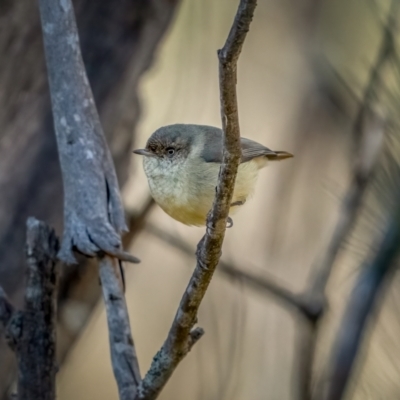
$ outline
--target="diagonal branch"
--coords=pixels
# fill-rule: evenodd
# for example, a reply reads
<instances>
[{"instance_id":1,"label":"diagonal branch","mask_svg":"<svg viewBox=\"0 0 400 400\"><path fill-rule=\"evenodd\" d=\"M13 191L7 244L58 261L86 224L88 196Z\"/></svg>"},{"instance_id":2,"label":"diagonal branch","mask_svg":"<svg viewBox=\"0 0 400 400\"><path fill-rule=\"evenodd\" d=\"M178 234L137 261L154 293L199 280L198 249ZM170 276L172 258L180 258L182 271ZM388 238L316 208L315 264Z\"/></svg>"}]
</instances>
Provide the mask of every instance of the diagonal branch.
<instances>
[{"instance_id":1,"label":"diagonal branch","mask_svg":"<svg viewBox=\"0 0 400 400\"><path fill-rule=\"evenodd\" d=\"M100 259L100 276L102 287L108 322L111 357L114 373L118 386L120 400L130 400L134 399L136 394L138 385L141 380L139 366L129 324L129 317L125 300L117 272L119 267L117 259L106 256Z\"/></svg>"},{"instance_id":2,"label":"diagonal branch","mask_svg":"<svg viewBox=\"0 0 400 400\"><path fill-rule=\"evenodd\" d=\"M387 224L386 230L383 241L374 259L363 266L352 291L350 299L348 303L332 353L332 358L331 373L329 377L327 390L321 398L325 400L331 400L342 399L348 382L350 378L353 365L364 335L365 330L365 326L372 311L376 305L378 295L381 291L382 285L389 273L395 266L395 259L399 252L400 232L400 210L398 210L396 215L392 216Z\"/></svg>"},{"instance_id":3,"label":"diagonal branch","mask_svg":"<svg viewBox=\"0 0 400 400\"><path fill-rule=\"evenodd\" d=\"M237 62L257 4L256 0L241 0L231 29L224 47L218 52L221 101L221 112L224 142L223 160L220 171L219 180L212 209L207 219L207 225L206 234L198 244L197 253L197 264L182 299L165 343L155 357L149 370L139 388L138 399L155 399L170 377L178 364L189 351L193 345L203 334L202 330L194 327L197 320L197 312L219 261L238 167L241 158L240 137L236 92L237 68Z\"/></svg>"},{"instance_id":4,"label":"diagonal branch","mask_svg":"<svg viewBox=\"0 0 400 400\"><path fill-rule=\"evenodd\" d=\"M308 308L302 297L286 288L273 277L257 276L241 269L227 262L220 260L218 267L218 272L231 279L239 279L244 283L265 294L273 296L276 299L283 305L290 309L299 311L301 313L307 313ZM167 231L159 228L155 225L147 222L145 230L171 246L179 250L189 256L193 256L193 249L191 245L178 237L171 234Z\"/></svg>"},{"instance_id":5,"label":"diagonal branch","mask_svg":"<svg viewBox=\"0 0 400 400\"><path fill-rule=\"evenodd\" d=\"M68 263L75 263L74 249L88 256L96 256L100 251L126 261L138 262L137 259L122 250L120 234L126 228L118 184L110 152L107 146L82 60L73 6L71 0L40 0L39 2L52 105L53 116L64 187L64 233L59 258Z\"/></svg>"}]
</instances>

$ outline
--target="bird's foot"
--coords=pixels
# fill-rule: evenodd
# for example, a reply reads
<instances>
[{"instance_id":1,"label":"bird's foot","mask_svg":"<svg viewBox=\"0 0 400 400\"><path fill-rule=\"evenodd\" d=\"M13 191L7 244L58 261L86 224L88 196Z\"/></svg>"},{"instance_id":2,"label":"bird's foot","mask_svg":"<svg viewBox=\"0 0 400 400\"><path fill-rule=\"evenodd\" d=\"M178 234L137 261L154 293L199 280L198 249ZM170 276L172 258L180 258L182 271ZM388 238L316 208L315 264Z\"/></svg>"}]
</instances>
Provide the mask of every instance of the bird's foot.
<instances>
[{"instance_id":1,"label":"bird's foot","mask_svg":"<svg viewBox=\"0 0 400 400\"><path fill-rule=\"evenodd\" d=\"M233 226L233 222L232 218L228 216L227 221L226 229L227 228L231 228Z\"/></svg>"},{"instance_id":2,"label":"bird's foot","mask_svg":"<svg viewBox=\"0 0 400 400\"><path fill-rule=\"evenodd\" d=\"M245 204L246 200L238 200L240 201L236 201L232 203L231 202L231 207L236 206L241 206Z\"/></svg>"}]
</instances>

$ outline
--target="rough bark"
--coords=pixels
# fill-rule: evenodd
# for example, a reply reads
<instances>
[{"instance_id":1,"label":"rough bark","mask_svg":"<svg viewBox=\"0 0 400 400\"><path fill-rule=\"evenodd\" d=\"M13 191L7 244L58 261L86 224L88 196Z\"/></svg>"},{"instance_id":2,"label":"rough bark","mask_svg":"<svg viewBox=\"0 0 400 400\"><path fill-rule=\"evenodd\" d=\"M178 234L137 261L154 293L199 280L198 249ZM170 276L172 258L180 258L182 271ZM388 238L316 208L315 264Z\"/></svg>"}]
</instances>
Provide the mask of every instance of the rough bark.
<instances>
[{"instance_id":1,"label":"rough bark","mask_svg":"<svg viewBox=\"0 0 400 400\"><path fill-rule=\"evenodd\" d=\"M0 322L3 326L8 343L15 353L18 363L18 375L17 398L22 400L54 400L56 396L55 380L57 367L56 362L57 290L59 272L57 268L56 257L59 247L59 243L54 231L45 224L33 218L28 218L27 225L26 255L27 259L27 285L23 310L17 312L7 298L2 288L0 286Z\"/></svg>"},{"instance_id":2,"label":"rough bark","mask_svg":"<svg viewBox=\"0 0 400 400\"><path fill-rule=\"evenodd\" d=\"M74 250L92 258L101 252L132 262L139 261L122 250L120 235L126 228L124 213L114 166L104 135L81 55L80 44L72 0L61 0L57 2L49 0L40 0L39 2L48 76L50 89L53 119L63 179L64 199L64 230L59 258L68 264L76 264Z\"/></svg>"},{"instance_id":3,"label":"rough bark","mask_svg":"<svg viewBox=\"0 0 400 400\"><path fill-rule=\"evenodd\" d=\"M111 357L114 373L118 387L120 400L131 400L135 398L138 386L141 379L138 360L137 358L129 323L129 316L125 299L123 295L117 273L118 269L117 260L110 257L106 256L100 260L100 276L107 316L108 323Z\"/></svg>"},{"instance_id":4,"label":"rough bark","mask_svg":"<svg viewBox=\"0 0 400 400\"><path fill-rule=\"evenodd\" d=\"M0 194L0 282L15 305L22 305L24 289L23 249L25 237L25 221L30 214L49 222L59 233L62 228L62 204L63 190L50 107L37 2L24 1L18 2L3 0L0 6ZM171 21L178 2L166 0L140 1L124 0L95 2L84 0L75 0L74 4L77 15L77 22L84 61L104 130L115 163L120 186L126 181L131 145L134 135L134 127L140 113L137 92L137 84L143 72L150 66L158 43ZM92 275L93 269L69 268L65 274L68 279L61 282L61 300L73 294L78 301L89 302L88 311L92 308L100 293L96 279L83 279L85 287L80 289L81 275ZM3 341L0 346L0 398L13 379L12 358ZM77 332L67 337L68 344L59 343L65 352ZM86 293L93 293L89 300Z\"/></svg>"},{"instance_id":5,"label":"rough bark","mask_svg":"<svg viewBox=\"0 0 400 400\"><path fill-rule=\"evenodd\" d=\"M56 343L57 297L58 272L56 262L56 257L59 247L59 242L53 230L47 227L47 225L30 217L27 222L27 255L28 271L27 286L25 296L25 306L21 315L22 335L16 347L18 363L18 400L34 400L38 399L49 400L55 399L56 394L55 379L57 367L56 362Z\"/></svg>"}]
</instances>

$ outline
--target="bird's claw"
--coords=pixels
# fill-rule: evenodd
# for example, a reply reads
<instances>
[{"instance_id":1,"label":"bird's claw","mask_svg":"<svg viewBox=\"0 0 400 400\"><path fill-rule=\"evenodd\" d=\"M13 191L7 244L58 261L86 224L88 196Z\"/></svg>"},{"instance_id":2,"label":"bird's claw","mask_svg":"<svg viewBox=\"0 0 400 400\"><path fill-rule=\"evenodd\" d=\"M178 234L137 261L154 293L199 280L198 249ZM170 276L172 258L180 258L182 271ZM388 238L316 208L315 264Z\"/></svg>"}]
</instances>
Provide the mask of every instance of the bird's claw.
<instances>
[{"instance_id":1,"label":"bird's claw","mask_svg":"<svg viewBox=\"0 0 400 400\"><path fill-rule=\"evenodd\" d=\"M227 228L231 228L233 226L233 222L232 218L228 216L227 221L226 229Z\"/></svg>"}]
</instances>

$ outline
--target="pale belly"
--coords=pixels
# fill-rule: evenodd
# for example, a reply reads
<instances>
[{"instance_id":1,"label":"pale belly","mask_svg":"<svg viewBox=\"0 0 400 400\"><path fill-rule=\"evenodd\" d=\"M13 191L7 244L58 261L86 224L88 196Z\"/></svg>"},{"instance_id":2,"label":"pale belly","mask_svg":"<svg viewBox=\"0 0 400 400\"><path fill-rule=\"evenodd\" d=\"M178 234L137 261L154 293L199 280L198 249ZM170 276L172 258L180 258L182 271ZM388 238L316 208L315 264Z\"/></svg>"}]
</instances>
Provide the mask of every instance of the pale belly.
<instances>
[{"instance_id":1,"label":"pale belly","mask_svg":"<svg viewBox=\"0 0 400 400\"><path fill-rule=\"evenodd\" d=\"M158 176L148 176L149 185L152 196L158 205L169 215L173 218L187 225L201 226L205 225L208 214L211 208L214 199L219 170L219 165L209 163L206 169L200 167L195 169L190 172L181 173L176 170L174 174ZM252 193L255 185L259 166L256 162L240 164L239 168L233 197L232 204L237 204L230 208L230 215L233 215ZM204 182L201 184L196 184L196 182Z\"/></svg>"},{"instance_id":2,"label":"pale belly","mask_svg":"<svg viewBox=\"0 0 400 400\"><path fill-rule=\"evenodd\" d=\"M149 181L150 189L152 196L158 205L169 215L176 220L187 225L191 225L200 226L205 224L207 213L206 209L210 210L211 206L206 199L207 206L205 203L205 199L199 199L188 194L186 187L182 182L176 182L172 185L169 184L166 179L153 179Z\"/></svg>"}]
</instances>

